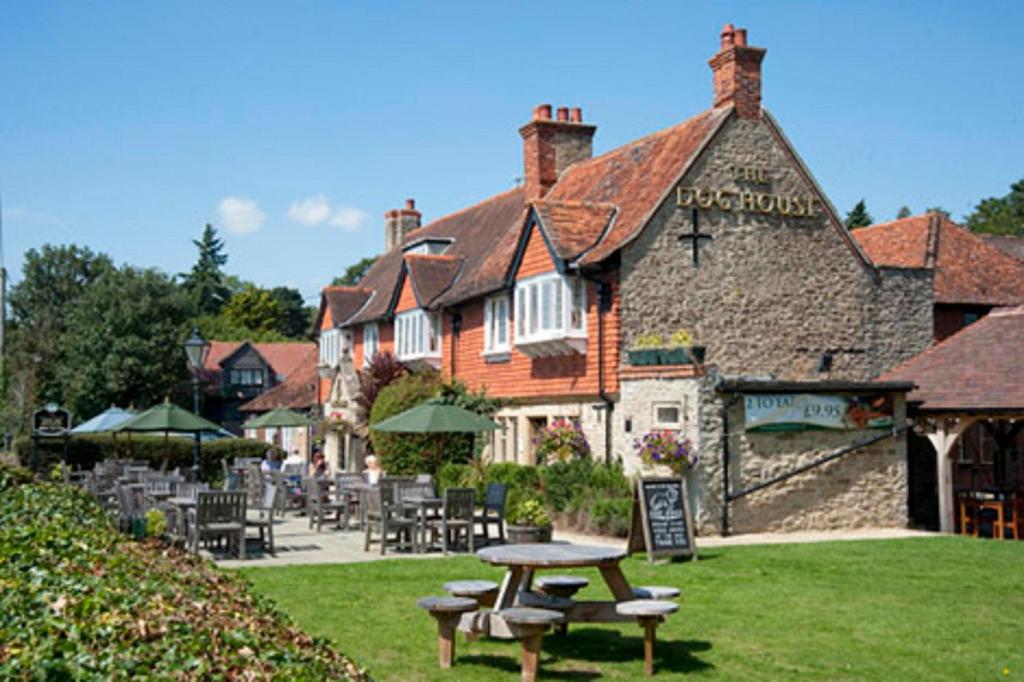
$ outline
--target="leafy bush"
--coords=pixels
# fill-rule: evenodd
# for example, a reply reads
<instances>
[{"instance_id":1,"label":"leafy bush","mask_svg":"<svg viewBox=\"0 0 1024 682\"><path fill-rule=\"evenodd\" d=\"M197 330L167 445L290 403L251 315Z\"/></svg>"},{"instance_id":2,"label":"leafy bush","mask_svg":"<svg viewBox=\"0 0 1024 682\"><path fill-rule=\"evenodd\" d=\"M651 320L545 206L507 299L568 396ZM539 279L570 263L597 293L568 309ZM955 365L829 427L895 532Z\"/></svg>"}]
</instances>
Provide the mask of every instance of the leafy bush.
<instances>
[{"instance_id":1,"label":"leafy bush","mask_svg":"<svg viewBox=\"0 0 1024 682\"><path fill-rule=\"evenodd\" d=\"M578 509L587 491L589 482L595 465L587 459L562 462L555 462L541 468L541 472L546 498L552 509L557 512L572 511Z\"/></svg>"},{"instance_id":2,"label":"leafy bush","mask_svg":"<svg viewBox=\"0 0 1024 682\"><path fill-rule=\"evenodd\" d=\"M359 389L354 401L356 405L368 419L379 394L383 389L397 379L406 374L406 370L392 353L386 352L379 352L373 356L368 366L363 369L357 370Z\"/></svg>"},{"instance_id":3,"label":"leafy bush","mask_svg":"<svg viewBox=\"0 0 1024 682\"><path fill-rule=\"evenodd\" d=\"M372 425L412 408L439 394L442 382L439 373L432 371L422 371L400 377L383 388L377 396L370 414L371 440L374 452L380 459L382 467L388 474L397 475L437 472L444 460L445 448L449 438L446 434L428 434L390 433L373 430Z\"/></svg>"},{"instance_id":4,"label":"leafy bush","mask_svg":"<svg viewBox=\"0 0 1024 682\"><path fill-rule=\"evenodd\" d=\"M158 509L150 509L145 513L146 533L148 537L161 538L167 531L167 519L164 513Z\"/></svg>"},{"instance_id":5,"label":"leafy bush","mask_svg":"<svg viewBox=\"0 0 1024 682\"><path fill-rule=\"evenodd\" d=\"M589 509L590 529L602 534L617 536L624 536L628 534L632 504L632 497L621 497L609 498L599 497L593 500L593 504Z\"/></svg>"},{"instance_id":6,"label":"leafy bush","mask_svg":"<svg viewBox=\"0 0 1024 682\"><path fill-rule=\"evenodd\" d=\"M165 440L162 436L132 436L130 449L126 436L122 434L117 436L116 457L145 460L155 467L160 467L166 458L169 470L176 467L189 468L193 465L194 442L191 438L171 437ZM221 460L226 458L229 462L236 457L262 457L271 446L264 442L250 439L224 439L202 443L200 463L202 479L210 481L217 480L222 475ZM114 439L108 433L70 436L68 443L68 463L72 468L90 469L99 461L115 457ZM62 454L62 444L60 440L48 439L39 441L39 453L41 470L47 470L60 463ZM14 442L14 449L22 465L32 466L33 448L31 437L21 437Z\"/></svg>"},{"instance_id":7,"label":"leafy bush","mask_svg":"<svg viewBox=\"0 0 1024 682\"><path fill-rule=\"evenodd\" d=\"M518 525L545 527L551 526L551 520L543 502L538 499L527 499L516 505L508 515L508 521L513 524Z\"/></svg>"},{"instance_id":8,"label":"leafy bush","mask_svg":"<svg viewBox=\"0 0 1024 682\"><path fill-rule=\"evenodd\" d=\"M152 543L133 543L113 529L108 518L94 502L80 491L49 483L30 483L25 472L0 466L0 679L243 679L367 679L351 661L321 641L311 639L265 601L248 593L247 583L193 556Z\"/></svg>"}]
</instances>

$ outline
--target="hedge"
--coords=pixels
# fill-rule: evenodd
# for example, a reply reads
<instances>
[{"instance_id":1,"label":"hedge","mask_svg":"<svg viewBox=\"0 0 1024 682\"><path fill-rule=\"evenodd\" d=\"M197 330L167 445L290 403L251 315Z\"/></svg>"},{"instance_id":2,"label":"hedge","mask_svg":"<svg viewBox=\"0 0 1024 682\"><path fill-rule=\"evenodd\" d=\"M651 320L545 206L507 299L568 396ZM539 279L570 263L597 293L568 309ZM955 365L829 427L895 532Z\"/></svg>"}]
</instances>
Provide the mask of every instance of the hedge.
<instances>
[{"instance_id":1,"label":"hedge","mask_svg":"<svg viewBox=\"0 0 1024 682\"><path fill-rule=\"evenodd\" d=\"M481 500L488 482L508 483L509 489L506 507L510 512L520 501L538 498L563 525L582 531L619 536L625 536L628 531L632 500L632 481L624 474L621 464L606 465L594 463L590 458L537 466L522 466L510 463L478 464L444 464L439 475L439 486L442 490L451 486L476 488L478 496Z\"/></svg>"},{"instance_id":2,"label":"hedge","mask_svg":"<svg viewBox=\"0 0 1024 682\"><path fill-rule=\"evenodd\" d=\"M194 450L194 439L171 436L165 440L163 436L132 435L130 449L126 435L117 436L117 457L149 461L155 468L161 466L166 458L169 470L178 467L185 469L193 466ZM264 442L250 439L226 438L202 443L200 463L202 480L218 480L222 474L221 460L226 458L229 462L236 457L263 457L271 445ZM114 456L115 450L113 437L108 434L73 435L68 441L68 463L74 469L91 469L97 462ZM40 469L46 472L61 461L63 444L60 439L41 439L39 443ZM32 466L33 446L31 437L21 437L14 441L13 449L22 465Z\"/></svg>"},{"instance_id":3,"label":"hedge","mask_svg":"<svg viewBox=\"0 0 1024 682\"><path fill-rule=\"evenodd\" d=\"M82 492L57 484L29 482L27 473L0 465L0 679L95 680L142 678L147 679L368 679L353 662L320 640L311 639L265 600L251 594L247 583L203 560L154 543L135 543L117 532L101 509Z\"/></svg>"}]
</instances>

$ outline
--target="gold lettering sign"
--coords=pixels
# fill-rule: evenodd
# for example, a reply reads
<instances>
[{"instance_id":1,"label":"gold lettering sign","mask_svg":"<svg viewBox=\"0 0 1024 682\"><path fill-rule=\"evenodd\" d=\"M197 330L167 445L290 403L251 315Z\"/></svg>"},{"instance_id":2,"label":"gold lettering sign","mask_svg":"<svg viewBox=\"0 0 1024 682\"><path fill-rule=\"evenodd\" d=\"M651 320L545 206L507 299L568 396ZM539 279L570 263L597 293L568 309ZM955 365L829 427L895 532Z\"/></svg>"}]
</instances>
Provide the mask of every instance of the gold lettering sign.
<instances>
[{"instance_id":1,"label":"gold lettering sign","mask_svg":"<svg viewBox=\"0 0 1024 682\"><path fill-rule=\"evenodd\" d=\"M811 196L782 195L748 190L735 191L703 187L699 188L678 186L676 193L676 205L682 208L696 207L705 209L714 206L724 211L754 212L766 215L774 214L797 217L812 217L819 211L815 198Z\"/></svg>"}]
</instances>

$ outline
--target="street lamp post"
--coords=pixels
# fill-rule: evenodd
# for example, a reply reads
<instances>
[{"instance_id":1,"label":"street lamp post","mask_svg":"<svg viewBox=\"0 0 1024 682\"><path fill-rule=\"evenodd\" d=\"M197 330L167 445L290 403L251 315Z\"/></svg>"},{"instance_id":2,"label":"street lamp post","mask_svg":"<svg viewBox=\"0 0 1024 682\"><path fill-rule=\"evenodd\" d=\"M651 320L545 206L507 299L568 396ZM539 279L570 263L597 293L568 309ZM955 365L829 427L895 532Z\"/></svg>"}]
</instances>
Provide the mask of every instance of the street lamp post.
<instances>
[{"instance_id":1,"label":"street lamp post","mask_svg":"<svg viewBox=\"0 0 1024 682\"><path fill-rule=\"evenodd\" d=\"M193 398L193 411L196 416L200 416L199 370L204 367L210 350L210 343L201 337L198 328L193 328L191 335L183 344L188 363L192 376ZM200 436L198 431L195 435L194 454L194 475L198 481L200 462Z\"/></svg>"}]
</instances>

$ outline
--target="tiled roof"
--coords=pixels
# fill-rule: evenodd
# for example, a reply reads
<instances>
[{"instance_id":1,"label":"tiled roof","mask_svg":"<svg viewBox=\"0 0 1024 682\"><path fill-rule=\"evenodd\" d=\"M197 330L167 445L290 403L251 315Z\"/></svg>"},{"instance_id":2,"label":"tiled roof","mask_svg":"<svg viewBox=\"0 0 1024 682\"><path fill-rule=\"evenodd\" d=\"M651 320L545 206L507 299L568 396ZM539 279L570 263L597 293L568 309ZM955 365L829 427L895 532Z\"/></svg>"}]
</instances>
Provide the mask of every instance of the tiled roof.
<instances>
[{"instance_id":1,"label":"tiled roof","mask_svg":"<svg viewBox=\"0 0 1024 682\"><path fill-rule=\"evenodd\" d=\"M603 203L596 204L577 202L537 200L533 204L542 226L558 257L564 260L572 260L596 244L609 226L617 210L613 204Z\"/></svg>"},{"instance_id":2,"label":"tiled roof","mask_svg":"<svg viewBox=\"0 0 1024 682\"><path fill-rule=\"evenodd\" d=\"M1005 253L1019 260L1024 260L1024 235L1003 235L977 234L987 243Z\"/></svg>"},{"instance_id":3,"label":"tiled roof","mask_svg":"<svg viewBox=\"0 0 1024 682\"><path fill-rule=\"evenodd\" d=\"M273 369L276 375L283 377L287 377L304 362L308 354L316 352L316 344L309 342L262 343L211 341L210 351L204 366L205 374L218 374L221 369L221 363L233 354L246 343L252 346Z\"/></svg>"},{"instance_id":4,"label":"tiled roof","mask_svg":"<svg viewBox=\"0 0 1024 682\"><path fill-rule=\"evenodd\" d=\"M363 306L373 293L371 289L359 287L328 286L322 290L321 308L316 321L314 332L319 330L325 308L330 309L332 322L336 327L347 320Z\"/></svg>"},{"instance_id":5,"label":"tiled roof","mask_svg":"<svg viewBox=\"0 0 1024 682\"><path fill-rule=\"evenodd\" d=\"M880 377L884 381L907 380L914 382L919 387L908 395L908 400L921 402L924 410L1024 411L1024 333L1024 307L1013 307L994 311Z\"/></svg>"},{"instance_id":6,"label":"tiled roof","mask_svg":"<svg viewBox=\"0 0 1024 682\"><path fill-rule=\"evenodd\" d=\"M460 301L501 288L514 256L525 215L524 191L517 188L492 197L475 205L443 217L409 233L403 242L407 244L430 237L453 240L444 255L465 262L460 275L432 304L439 305ZM368 322L385 316L396 293L404 259L400 249L396 248L380 257L360 282L361 287L373 289L376 293L368 305L353 319L353 323Z\"/></svg>"},{"instance_id":7,"label":"tiled roof","mask_svg":"<svg viewBox=\"0 0 1024 682\"><path fill-rule=\"evenodd\" d=\"M405 258L406 268L418 305L425 308L431 305L433 301L450 287L465 263L464 259L446 255L408 254Z\"/></svg>"},{"instance_id":8,"label":"tiled roof","mask_svg":"<svg viewBox=\"0 0 1024 682\"><path fill-rule=\"evenodd\" d=\"M265 412L278 407L284 407L294 409L305 409L315 405L317 401L317 384L318 380L317 367L318 354L314 351L309 353L295 370L287 376L283 382L246 403L240 406L240 410L246 412Z\"/></svg>"},{"instance_id":9,"label":"tiled roof","mask_svg":"<svg viewBox=\"0 0 1024 682\"><path fill-rule=\"evenodd\" d=\"M950 304L1016 305L1024 302L1024 262L1015 259L938 213L929 213L853 230L852 234L871 259L880 266L915 268L934 268L934 302Z\"/></svg>"},{"instance_id":10,"label":"tiled roof","mask_svg":"<svg viewBox=\"0 0 1024 682\"><path fill-rule=\"evenodd\" d=\"M630 241L636 235L676 181L695 159L704 144L732 112L731 108L707 111L679 124L639 139L600 156L574 164L567 169L544 199L549 202L582 202L590 204L612 204L619 208L611 229L597 246L583 257L583 263L598 263ZM575 235L574 241L597 241L601 233ZM594 224L589 229L598 230Z\"/></svg>"}]
</instances>

